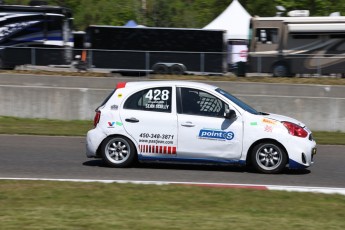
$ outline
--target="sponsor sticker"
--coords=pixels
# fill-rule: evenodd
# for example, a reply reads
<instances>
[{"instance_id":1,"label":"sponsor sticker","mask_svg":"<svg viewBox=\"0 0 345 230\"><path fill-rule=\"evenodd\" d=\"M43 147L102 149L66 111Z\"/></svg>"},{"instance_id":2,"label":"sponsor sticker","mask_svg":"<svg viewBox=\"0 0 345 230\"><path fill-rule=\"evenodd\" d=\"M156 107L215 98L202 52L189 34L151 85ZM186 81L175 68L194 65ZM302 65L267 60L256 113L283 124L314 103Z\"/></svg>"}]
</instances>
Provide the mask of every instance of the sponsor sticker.
<instances>
[{"instance_id":1,"label":"sponsor sticker","mask_svg":"<svg viewBox=\"0 0 345 230\"><path fill-rule=\"evenodd\" d=\"M116 126L121 126L124 124L122 122L114 121L110 122L109 120L108 124L108 128L114 128Z\"/></svg>"},{"instance_id":2,"label":"sponsor sticker","mask_svg":"<svg viewBox=\"0 0 345 230\"><path fill-rule=\"evenodd\" d=\"M111 108L111 110L118 110L118 105L112 105Z\"/></svg>"},{"instance_id":3,"label":"sponsor sticker","mask_svg":"<svg viewBox=\"0 0 345 230\"><path fill-rule=\"evenodd\" d=\"M273 127L268 125L266 125L264 129L265 132L272 132L273 131Z\"/></svg>"},{"instance_id":4,"label":"sponsor sticker","mask_svg":"<svg viewBox=\"0 0 345 230\"><path fill-rule=\"evenodd\" d=\"M231 131L228 132L219 130L203 129L202 128L199 132L199 138L203 139L224 140L222 141L231 140L234 138L235 134Z\"/></svg>"},{"instance_id":5,"label":"sponsor sticker","mask_svg":"<svg viewBox=\"0 0 345 230\"><path fill-rule=\"evenodd\" d=\"M258 125L257 122L250 122L250 125L253 126L257 126Z\"/></svg>"},{"instance_id":6,"label":"sponsor sticker","mask_svg":"<svg viewBox=\"0 0 345 230\"><path fill-rule=\"evenodd\" d=\"M166 154L176 156L176 146L172 146L156 145L139 145L140 152L143 153L155 154L166 155Z\"/></svg>"},{"instance_id":7,"label":"sponsor sticker","mask_svg":"<svg viewBox=\"0 0 345 230\"><path fill-rule=\"evenodd\" d=\"M276 121L270 119L264 118L262 120L263 124L264 123L272 125L276 125Z\"/></svg>"},{"instance_id":8,"label":"sponsor sticker","mask_svg":"<svg viewBox=\"0 0 345 230\"><path fill-rule=\"evenodd\" d=\"M119 93L118 96L118 98L122 98L123 94L122 96L122 93Z\"/></svg>"}]
</instances>

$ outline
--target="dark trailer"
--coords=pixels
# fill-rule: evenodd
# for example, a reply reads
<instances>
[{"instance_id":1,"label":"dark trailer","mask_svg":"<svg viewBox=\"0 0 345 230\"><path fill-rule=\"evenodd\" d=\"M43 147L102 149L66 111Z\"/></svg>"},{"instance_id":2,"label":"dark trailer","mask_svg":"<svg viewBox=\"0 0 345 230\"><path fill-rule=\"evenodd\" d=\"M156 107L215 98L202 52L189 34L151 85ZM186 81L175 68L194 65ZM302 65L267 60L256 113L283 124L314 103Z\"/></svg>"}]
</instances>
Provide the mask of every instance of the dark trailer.
<instances>
[{"instance_id":1,"label":"dark trailer","mask_svg":"<svg viewBox=\"0 0 345 230\"><path fill-rule=\"evenodd\" d=\"M220 30L187 29L173 28L135 27L136 28L108 26L89 26L86 31L86 37L87 45L91 50L88 55L88 62L95 68L101 68L124 71L151 71L162 74L167 73L182 74L186 72L200 72L208 74L223 74L226 70L226 47L224 37L224 31Z\"/></svg>"},{"instance_id":2,"label":"dark trailer","mask_svg":"<svg viewBox=\"0 0 345 230\"><path fill-rule=\"evenodd\" d=\"M39 65L46 65L53 64L57 65L64 64L70 64L72 57L72 38L71 34L72 20L72 13L68 8L51 6L29 6L7 5L0 5L0 68L7 68L11 69L18 65L28 64Z\"/></svg>"}]
</instances>

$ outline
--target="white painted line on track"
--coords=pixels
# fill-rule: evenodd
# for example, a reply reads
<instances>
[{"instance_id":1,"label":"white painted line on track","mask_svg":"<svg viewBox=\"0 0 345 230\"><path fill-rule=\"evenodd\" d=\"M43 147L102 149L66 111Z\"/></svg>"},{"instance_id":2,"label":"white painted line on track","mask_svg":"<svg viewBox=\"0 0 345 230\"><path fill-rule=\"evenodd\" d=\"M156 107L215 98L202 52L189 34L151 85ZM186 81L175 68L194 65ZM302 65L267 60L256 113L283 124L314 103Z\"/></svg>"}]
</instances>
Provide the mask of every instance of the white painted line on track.
<instances>
[{"instance_id":1,"label":"white painted line on track","mask_svg":"<svg viewBox=\"0 0 345 230\"><path fill-rule=\"evenodd\" d=\"M307 192L329 194L336 194L345 195L345 188L323 187L317 187L295 186L268 185L250 184L243 184L221 183L212 183L190 182L185 182L163 181L146 181L124 180L107 180L85 179L64 179L42 178L12 178L0 177L0 180L15 180L38 181L48 181L71 182L87 182L110 183L124 183L141 184L164 185L179 185L194 186L209 187L232 188L238 188L260 190L274 190L278 191L299 192Z\"/></svg>"}]
</instances>

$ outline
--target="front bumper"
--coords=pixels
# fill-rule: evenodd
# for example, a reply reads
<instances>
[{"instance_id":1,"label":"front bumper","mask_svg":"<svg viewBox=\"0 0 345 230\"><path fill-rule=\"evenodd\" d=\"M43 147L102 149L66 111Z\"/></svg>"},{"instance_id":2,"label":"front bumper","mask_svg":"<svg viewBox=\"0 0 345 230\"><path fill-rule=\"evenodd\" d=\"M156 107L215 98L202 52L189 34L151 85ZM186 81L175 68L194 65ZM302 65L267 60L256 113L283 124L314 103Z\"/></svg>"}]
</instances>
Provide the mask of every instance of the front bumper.
<instances>
[{"instance_id":1,"label":"front bumper","mask_svg":"<svg viewBox=\"0 0 345 230\"><path fill-rule=\"evenodd\" d=\"M317 149L315 141L308 141L308 142L301 144L293 146L293 150L290 149L289 156L289 168L294 169L300 169L307 168L312 165L314 164L314 157L317 153Z\"/></svg>"}]
</instances>

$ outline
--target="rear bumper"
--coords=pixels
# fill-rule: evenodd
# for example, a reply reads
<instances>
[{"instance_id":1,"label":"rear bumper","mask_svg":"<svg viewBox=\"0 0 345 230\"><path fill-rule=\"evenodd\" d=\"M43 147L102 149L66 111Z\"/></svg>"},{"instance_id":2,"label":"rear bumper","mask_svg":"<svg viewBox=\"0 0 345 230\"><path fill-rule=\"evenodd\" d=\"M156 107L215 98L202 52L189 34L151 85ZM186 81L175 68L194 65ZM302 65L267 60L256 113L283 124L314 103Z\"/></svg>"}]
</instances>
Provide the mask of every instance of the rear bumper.
<instances>
[{"instance_id":1,"label":"rear bumper","mask_svg":"<svg viewBox=\"0 0 345 230\"><path fill-rule=\"evenodd\" d=\"M90 158L95 157L97 157L97 151L99 147L102 142L106 137L106 135L98 130L99 129L93 129L89 131L88 132L86 138L86 156Z\"/></svg>"}]
</instances>

